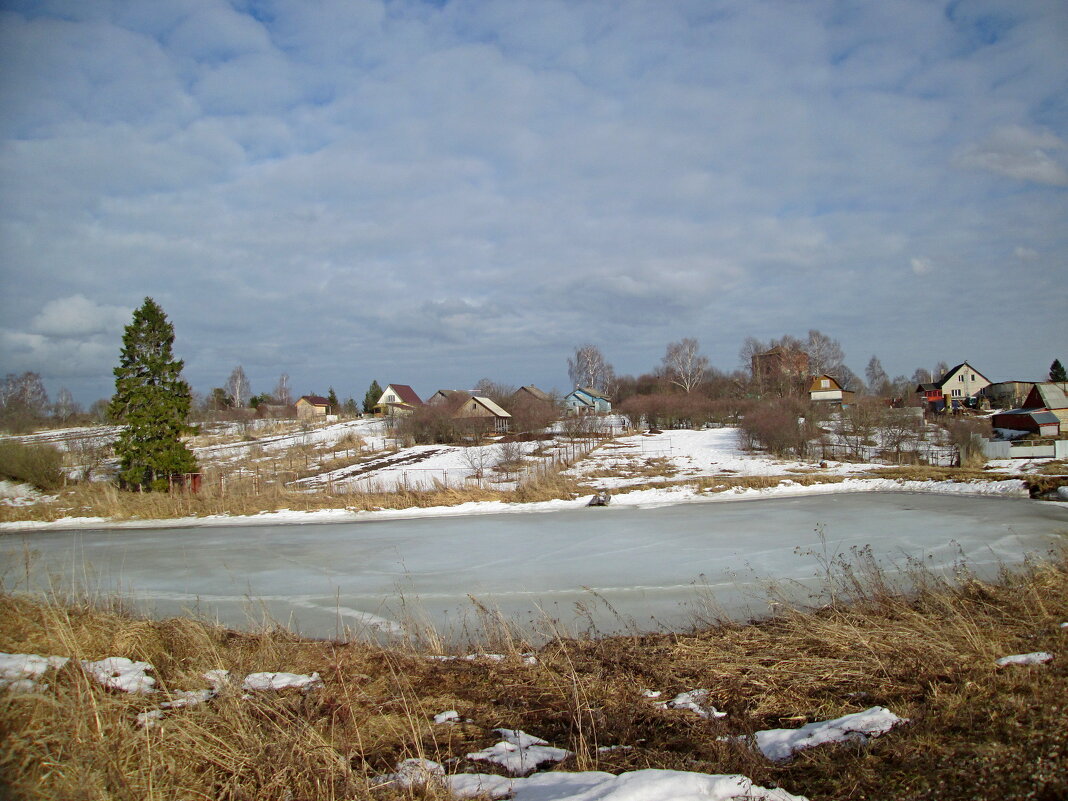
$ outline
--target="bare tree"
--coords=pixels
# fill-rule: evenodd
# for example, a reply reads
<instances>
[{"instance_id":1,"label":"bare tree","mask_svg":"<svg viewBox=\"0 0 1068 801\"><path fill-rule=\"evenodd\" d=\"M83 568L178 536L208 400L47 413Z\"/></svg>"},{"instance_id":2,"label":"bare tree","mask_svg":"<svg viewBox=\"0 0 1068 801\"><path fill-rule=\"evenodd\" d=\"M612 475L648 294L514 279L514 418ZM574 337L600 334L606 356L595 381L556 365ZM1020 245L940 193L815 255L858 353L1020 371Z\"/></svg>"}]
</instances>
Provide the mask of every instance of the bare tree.
<instances>
[{"instance_id":1,"label":"bare tree","mask_svg":"<svg viewBox=\"0 0 1068 801\"><path fill-rule=\"evenodd\" d=\"M53 408L53 414L56 419L65 423L81 411L71 392L68 388L64 387L59 390Z\"/></svg>"},{"instance_id":2,"label":"bare tree","mask_svg":"<svg viewBox=\"0 0 1068 801\"><path fill-rule=\"evenodd\" d=\"M242 366L238 365L232 372L227 382L226 388L233 402L234 407L239 408L243 407L251 395L251 386Z\"/></svg>"},{"instance_id":3,"label":"bare tree","mask_svg":"<svg viewBox=\"0 0 1068 801\"><path fill-rule=\"evenodd\" d=\"M754 378L753 371L753 357L769 349L763 342L749 335L744 341L739 351L739 357L740 365L742 369L749 372Z\"/></svg>"},{"instance_id":4,"label":"bare tree","mask_svg":"<svg viewBox=\"0 0 1068 801\"><path fill-rule=\"evenodd\" d=\"M869 391L875 394L886 395L891 388L889 378L882 366L880 360L873 354L865 370L865 375L868 385Z\"/></svg>"},{"instance_id":5,"label":"bare tree","mask_svg":"<svg viewBox=\"0 0 1068 801\"><path fill-rule=\"evenodd\" d=\"M930 383L934 380L932 376L931 371L925 368L917 368L912 375L911 381L913 388L925 383Z\"/></svg>"},{"instance_id":6,"label":"bare tree","mask_svg":"<svg viewBox=\"0 0 1068 801\"><path fill-rule=\"evenodd\" d=\"M286 373L282 373L279 378L275 388L272 394L275 401L278 404L287 406L292 404L292 397L290 385L290 376Z\"/></svg>"},{"instance_id":7,"label":"bare tree","mask_svg":"<svg viewBox=\"0 0 1068 801\"><path fill-rule=\"evenodd\" d=\"M49 404L49 400L40 375L34 372L27 371L20 375L8 374L0 388L0 423L14 432L27 431L44 416Z\"/></svg>"},{"instance_id":8,"label":"bare tree","mask_svg":"<svg viewBox=\"0 0 1068 801\"><path fill-rule=\"evenodd\" d=\"M826 374L837 377L839 369L844 361L844 354L839 342L815 329L810 329L804 349L809 358L809 371L816 376Z\"/></svg>"},{"instance_id":9,"label":"bare tree","mask_svg":"<svg viewBox=\"0 0 1068 801\"><path fill-rule=\"evenodd\" d=\"M606 361L600 349L590 343L576 348L574 356L568 358L568 373L573 385L577 387L587 387L608 394L608 385L614 381L614 370Z\"/></svg>"},{"instance_id":10,"label":"bare tree","mask_svg":"<svg viewBox=\"0 0 1068 801\"><path fill-rule=\"evenodd\" d=\"M663 358L663 369L671 383L682 388L687 394L703 382L710 365L709 360L706 356L700 354L698 341L694 338L685 338L678 342L670 343Z\"/></svg>"}]
</instances>

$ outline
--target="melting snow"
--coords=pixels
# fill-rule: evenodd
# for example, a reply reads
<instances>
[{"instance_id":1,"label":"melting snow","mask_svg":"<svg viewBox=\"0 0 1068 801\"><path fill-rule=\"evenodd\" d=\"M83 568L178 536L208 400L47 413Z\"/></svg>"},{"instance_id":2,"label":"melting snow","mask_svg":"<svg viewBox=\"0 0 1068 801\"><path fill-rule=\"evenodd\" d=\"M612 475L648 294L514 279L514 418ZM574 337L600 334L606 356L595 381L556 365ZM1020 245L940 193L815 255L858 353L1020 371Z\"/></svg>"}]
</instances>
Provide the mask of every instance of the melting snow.
<instances>
[{"instance_id":1,"label":"melting snow","mask_svg":"<svg viewBox=\"0 0 1068 801\"><path fill-rule=\"evenodd\" d=\"M727 713L719 711L708 703L709 689L698 689L692 691L680 693L672 701L660 702L655 705L663 709L681 709L693 712L704 718L721 718L726 717ZM655 696L646 697L659 697L659 692Z\"/></svg>"},{"instance_id":2,"label":"melting snow","mask_svg":"<svg viewBox=\"0 0 1068 801\"><path fill-rule=\"evenodd\" d=\"M492 746L477 752L467 754L468 759L491 762L500 765L514 775L529 773L540 765L549 762L559 762L570 756L573 752L549 746L547 741L527 734L519 730L498 728L493 730L502 736L503 740Z\"/></svg>"},{"instance_id":3,"label":"melting snow","mask_svg":"<svg viewBox=\"0 0 1068 801\"><path fill-rule=\"evenodd\" d=\"M317 672L308 675L296 674L284 672L260 672L246 675L243 684L243 689L250 691L256 691L279 690L289 688L297 688L306 692L323 686L322 680Z\"/></svg>"},{"instance_id":4,"label":"melting snow","mask_svg":"<svg viewBox=\"0 0 1068 801\"><path fill-rule=\"evenodd\" d=\"M155 692L155 679L146 674L153 669L152 665L146 662L134 661L124 657L109 657L98 661L82 661L82 668L101 684L108 688L130 693L148 694Z\"/></svg>"},{"instance_id":5,"label":"melting snow","mask_svg":"<svg viewBox=\"0 0 1068 801\"><path fill-rule=\"evenodd\" d=\"M873 707L862 712L848 714L832 720L811 723L796 729L776 729L760 731L755 734L756 745L766 758L776 762L788 760L796 751L824 744L858 740L864 742L870 737L878 736L891 730L894 726L907 722L883 707Z\"/></svg>"},{"instance_id":6,"label":"melting snow","mask_svg":"<svg viewBox=\"0 0 1068 801\"><path fill-rule=\"evenodd\" d=\"M996 660L996 666L1001 667L1012 665L1030 665L1043 664L1049 662L1053 659L1053 654L1046 652L1032 652L1032 653L1012 655L1003 657Z\"/></svg>"}]
</instances>

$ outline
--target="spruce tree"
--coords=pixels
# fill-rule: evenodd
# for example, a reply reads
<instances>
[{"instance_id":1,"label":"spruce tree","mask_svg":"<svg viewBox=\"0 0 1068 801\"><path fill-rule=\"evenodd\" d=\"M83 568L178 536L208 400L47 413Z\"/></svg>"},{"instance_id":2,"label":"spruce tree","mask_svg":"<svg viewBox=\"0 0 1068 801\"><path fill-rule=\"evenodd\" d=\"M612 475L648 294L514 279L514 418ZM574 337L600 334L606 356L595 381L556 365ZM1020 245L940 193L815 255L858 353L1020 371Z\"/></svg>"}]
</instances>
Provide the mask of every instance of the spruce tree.
<instances>
[{"instance_id":1,"label":"spruce tree","mask_svg":"<svg viewBox=\"0 0 1068 801\"><path fill-rule=\"evenodd\" d=\"M125 328L119 366L115 368L116 390L109 407L110 419L125 425L114 447L120 462L119 479L122 487L163 491L168 490L170 476L193 472L197 469L194 456L181 440L191 405L191 389L181 376L183 361L173 359L174 330L160 306L147 297L142 306L134 312L132 322Z\"/></svg>"},{"instance_id":2,"label":"spruce tree","mask_svg":"<svg viewBox=\"0 0 1068 801\"><path fill-rule=\"evenodd\" d=\"M1055 359L1053 363L1051 364L1049 374L1049 380L1052 382L1064 382L1068 381L1068 375L1065 368L1061 363L1059 359Z\"/></svg>"},{"instance_id":3,"label":"spruce tree","mask_svg":"<svg viewBox=\"0 0 1068 801\"><path fill-rule=\"evenodd\" d=\"M365 395L363 402L363 411L368 414L373 413L376 404L383 394L383 390L378 383L377 380L373 380L368 390Z\"/></svg>"}]
</instances>

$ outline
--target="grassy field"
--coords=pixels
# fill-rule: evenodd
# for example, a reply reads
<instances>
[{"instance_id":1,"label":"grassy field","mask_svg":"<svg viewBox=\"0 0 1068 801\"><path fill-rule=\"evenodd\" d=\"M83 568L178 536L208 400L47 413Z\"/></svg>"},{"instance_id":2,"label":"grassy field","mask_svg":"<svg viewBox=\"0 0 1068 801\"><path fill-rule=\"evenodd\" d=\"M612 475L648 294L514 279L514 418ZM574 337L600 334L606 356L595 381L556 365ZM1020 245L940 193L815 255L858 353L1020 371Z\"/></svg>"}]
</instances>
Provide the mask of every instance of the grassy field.
<instances>
[{"instance_id":1,"label":"grassy field","mask_svg":"<svg viewBox=\"0 0 1068 801\"><path fill-rule=\"evenodd\" d=\"M880 572L861 553L853 563L828 565L828 583L815 611L784 610L773 619L743 625L718 621L713 610L688 634L551 639L535 652L501 624L481 647L502 655L502 660L429 660L431 653L465 653L475 645L437 642L432 635L403 647L302 640L281 631L237 633L185 619L149 622L95 604L34 601L0 595L0 651L96 659L118 655L152 663L162 693L138 697L104 690L72 663L50 676L48 689L34 693L0 692L0 797L36 799L241 799L442 798L441 790L397 790L377 780L405 757L421 756L445 763L451 772L492 770L464 756L496 741L492 727L519 728L574 752L557 770L601 769L615 773L649 767L747 775L758 784L820 799L1059 799L1068 797L1068 629L1068 556L1062 553L986 582L960 570L953 583L917 569L909 593L892 592ZM740 741L720 738L830 718L877 705L885 706L910 722L868 743L818 747L781 764L771 763ZM293 690L247 698L227 691L206 704L169 712L158 729L139 729L134 718L176 691L205 687L202 672L221 667L238 676L255 671L319 672L325 686L308 694ZM699 687L727 717L712 721L682 710L656 708L642 690L660 690L664 699ZM1043 666L997 668L994 661L1004 655L1049 650L1055 659ZM433 716L454 709L465 723L434 724Z\"/></svg>"}]
</instances>

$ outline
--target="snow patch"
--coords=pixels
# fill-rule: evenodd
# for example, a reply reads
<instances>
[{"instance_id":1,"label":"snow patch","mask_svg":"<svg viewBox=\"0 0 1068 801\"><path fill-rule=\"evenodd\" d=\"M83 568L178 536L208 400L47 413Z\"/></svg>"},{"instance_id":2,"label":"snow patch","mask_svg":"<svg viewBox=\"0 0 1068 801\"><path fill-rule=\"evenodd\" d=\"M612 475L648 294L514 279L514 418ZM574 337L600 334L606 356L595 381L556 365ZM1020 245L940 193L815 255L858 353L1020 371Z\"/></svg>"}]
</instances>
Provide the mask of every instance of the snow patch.
<instances>
[{"instance_id":1,"label":"snow patch","mask_svg":"<svg viewBox=\"0 0 1068 801\"><path fill-rule=\"evenodd\" d=\"M884 707L873 707L861 712L849 714L832 720L811 723L796 729L777 729L758 731L755 735L756 746L766 758L776 762L781 762L790 759L797 751L828 743L855 741L866 742L869 738L884 734L897 725L907 722Z\"/></svg>"},{"instance_id":2,"label":"snow patch","mask_svg":"<svg viewBox=\"0 0 1068 801\"><path fill-rule=\"evenodd\" d=\"M1048 652L1033 652L1031 653L1011 655L1000 658L996 660L995 664L999 667L1014 665L1030 665L1045 664L1053 660L1053 654Z\"/></svg>"},{"instance_id":3,"label":"snow patch","mask_svg":"<svg viewBox=\"0 0 1068 801\"><path fill-rule=\"evenodd\" d=\"M536 769L539 765L549 762L559 762L571 756L572 752L550 746L547 741L518 730L498 728L493 730L504 739L489 748L466 754L467 758L478 761L485 761L500 765L513 775L523 775Z\"/></svg>"}]
</instances>

